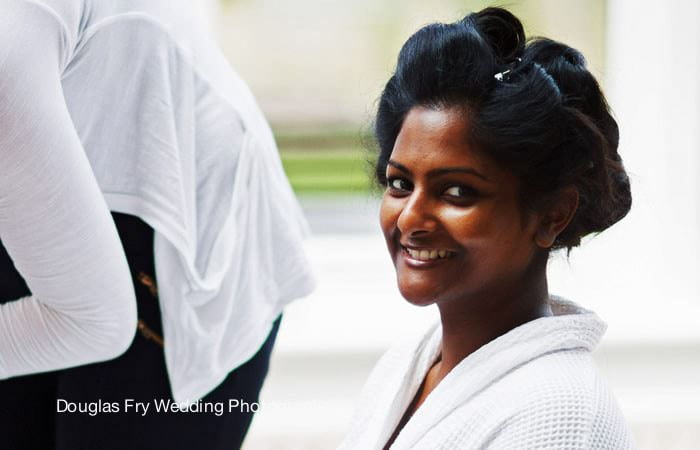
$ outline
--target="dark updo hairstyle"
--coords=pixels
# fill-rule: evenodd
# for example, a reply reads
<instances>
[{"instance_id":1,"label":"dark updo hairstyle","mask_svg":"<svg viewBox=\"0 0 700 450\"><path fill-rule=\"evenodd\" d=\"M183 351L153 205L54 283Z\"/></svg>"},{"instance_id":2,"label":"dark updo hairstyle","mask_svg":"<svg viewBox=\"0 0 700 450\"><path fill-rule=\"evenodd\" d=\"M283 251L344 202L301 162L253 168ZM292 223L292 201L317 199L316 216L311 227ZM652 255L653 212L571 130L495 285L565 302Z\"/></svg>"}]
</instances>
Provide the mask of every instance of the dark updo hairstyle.
<instances>
[{"instance_id":1,"label":"dark updo hairstyle","mask_svg":"<svg viewBox=\"0 0 700 450\"><path fill-rule=\"evenodd\" d=\"M381 96L374 126L380 152L375 167L376 180L386 186L386 167L404 119L411 108L421 106L433 108L462 107L470 117L470 144L516 175L520 182L520 202L525 211L535 209L563 187L574 186L579 193L579 206L571 222L555 241L553 248L570 248L578 245L583 236L606 229L625 216L631 207L630 184L618 153L618 128L596 80L587 69L583 56L576 50L564 44L544 38L526 40L522 24L512 13L500 8L487 8L454 23L426 25L410 37L401 50L395 72L386 85Z\"/></svg>"}]
</instances>

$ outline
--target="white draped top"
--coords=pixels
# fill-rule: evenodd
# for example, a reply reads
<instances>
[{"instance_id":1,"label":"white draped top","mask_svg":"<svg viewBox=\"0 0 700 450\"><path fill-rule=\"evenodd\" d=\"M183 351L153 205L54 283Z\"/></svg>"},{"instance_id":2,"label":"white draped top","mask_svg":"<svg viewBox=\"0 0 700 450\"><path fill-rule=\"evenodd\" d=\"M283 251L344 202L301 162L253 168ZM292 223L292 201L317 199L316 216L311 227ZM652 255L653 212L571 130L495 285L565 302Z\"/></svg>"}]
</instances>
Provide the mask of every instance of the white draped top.
<instances>
[{"instance_id":1,"label":"white draped top","mask_svg":"<svg viewBox=\"0 0 700 450\"><path fill-rule=\"evenodd\" d=\"M550 304L554 315L537 319L519 326L483 346L460 362L430 393L396 437L390 449L442 450L489 449L497 450L532 449L622 450L634 448L630 432L608 387L595 368L590 354L607 327L595 314L561 298L551 297ZM416 339L388 351L375 368L357 405L357 412L349 433L339 449L346 450L383 449L440 353L441 329L438 323Z\"/></svg>"},{"instance_id":2,"label":"white draped top","mask_svg":"<svg viewBox=\"0 0 700 450\"><path fill-rule=\"evenodd\" d=\"M173 394L177 401L195 401L217 386L230 371L251 358L263 343L273 322L287 302L310 293L314 283L301 245L308 228L281 165L274 138L249 89L226 62L208 29L204 14L192 0L1 0L0 5L0 237L33 294L0 307L0 378L72 366L114 357L127 348L135 330L135 303L132 283L109 210L138 216L155 230L154 255L164 330L165 356Z\"/></svg>"}]
</instances>

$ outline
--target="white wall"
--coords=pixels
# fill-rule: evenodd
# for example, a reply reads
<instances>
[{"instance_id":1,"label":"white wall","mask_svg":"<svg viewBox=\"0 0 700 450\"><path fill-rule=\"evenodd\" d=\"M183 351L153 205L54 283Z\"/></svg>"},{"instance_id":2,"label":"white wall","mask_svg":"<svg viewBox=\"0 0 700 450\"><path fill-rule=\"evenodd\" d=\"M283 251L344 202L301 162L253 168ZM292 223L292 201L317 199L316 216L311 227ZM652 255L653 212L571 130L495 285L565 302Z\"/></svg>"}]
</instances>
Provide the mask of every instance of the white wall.
<instances>
[{"instance_id":1,"label":"white wall","mask_svg":"<svg viewBox=\"0 0 700 450\"><path fill-rule=\"evenodd\" d=\"M670 313L680 318L700 306L700 135L700 32L697 25L700 21L700 3L692 0L673 0L660 3L655 1L609 0L608 5L606 83L610 102L616 113L621 131L621 152L632 179L634 205L624 233L619 236L630 253L620 261L619 270L633 273L629 293L636 297L649 299L649 310L664 314L671 307L677 308ZM700 319L695 315L692 320L699 329Z\"/></svg>"}]
</instances>

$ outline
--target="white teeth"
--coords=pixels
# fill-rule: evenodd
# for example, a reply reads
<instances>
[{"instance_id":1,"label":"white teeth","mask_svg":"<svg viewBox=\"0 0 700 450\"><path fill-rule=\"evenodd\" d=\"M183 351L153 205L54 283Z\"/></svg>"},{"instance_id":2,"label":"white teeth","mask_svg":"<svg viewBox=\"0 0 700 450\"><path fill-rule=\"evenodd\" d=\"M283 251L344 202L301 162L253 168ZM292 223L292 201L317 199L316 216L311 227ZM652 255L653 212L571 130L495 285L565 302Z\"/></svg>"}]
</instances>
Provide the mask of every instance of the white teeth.
<instances>
[{"instance_id":1,"label":"white teeth","mask_svg":"<svg viewBox=\"0 0 700 450\"><path fill-rule=\"evenodd\" d=\"M406 248L406 249L410 256L414 259L426 261L429 260L434 260L440 258L444 258L448 256L449 252L445 250L439 250L435 249L431 250L417 250Z\"/></svg>"}]
</instances>

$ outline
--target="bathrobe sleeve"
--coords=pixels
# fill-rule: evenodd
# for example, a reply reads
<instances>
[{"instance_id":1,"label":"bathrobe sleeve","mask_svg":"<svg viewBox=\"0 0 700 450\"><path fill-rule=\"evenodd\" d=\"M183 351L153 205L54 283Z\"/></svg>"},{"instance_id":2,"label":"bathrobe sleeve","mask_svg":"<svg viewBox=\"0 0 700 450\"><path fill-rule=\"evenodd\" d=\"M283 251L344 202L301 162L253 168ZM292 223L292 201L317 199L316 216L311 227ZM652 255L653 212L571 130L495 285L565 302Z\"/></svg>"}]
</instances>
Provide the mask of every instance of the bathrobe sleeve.
<instances>
[{"instance_id":1,"label":"bathrobe sleeve","mask_svg":"<svg viewBox=\"0 0 700 450\"><path fill-rule=\"evenodd\" d=\"M67 65L73 41L59 15L42 4L27 0L3 0L0 6L0 236L17 269L26 282L33 295L0 305L0 379L84 364L116 357L128 348L136 328L136 310L134 288L117 232L74 127L62 94L61 74Z\"/></svg>"}]
</instances>

